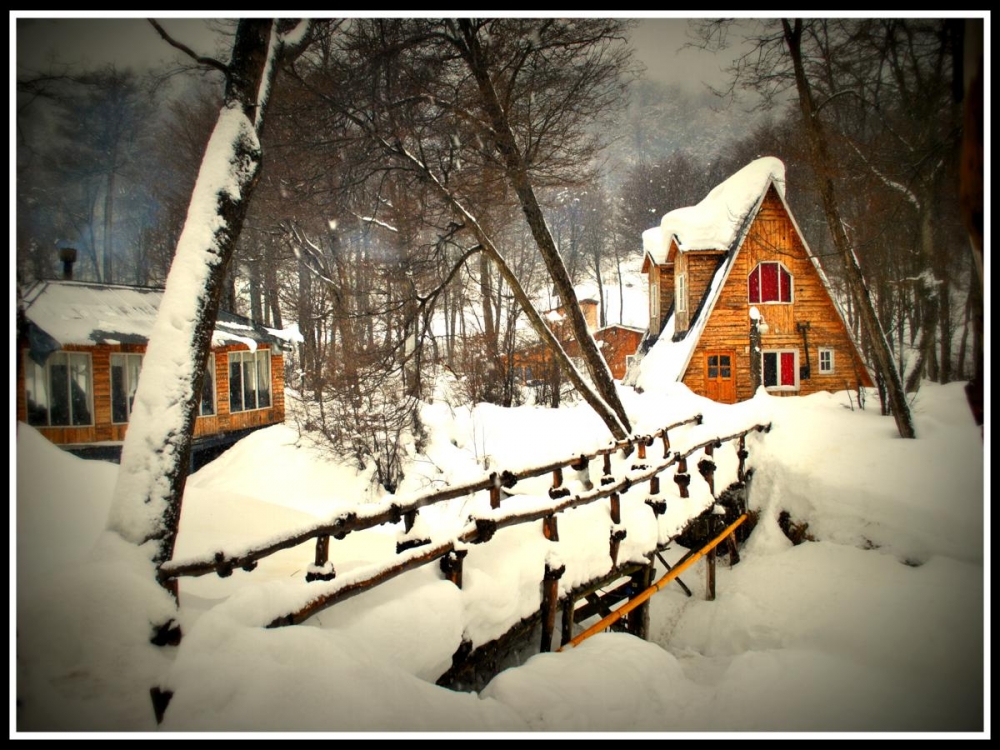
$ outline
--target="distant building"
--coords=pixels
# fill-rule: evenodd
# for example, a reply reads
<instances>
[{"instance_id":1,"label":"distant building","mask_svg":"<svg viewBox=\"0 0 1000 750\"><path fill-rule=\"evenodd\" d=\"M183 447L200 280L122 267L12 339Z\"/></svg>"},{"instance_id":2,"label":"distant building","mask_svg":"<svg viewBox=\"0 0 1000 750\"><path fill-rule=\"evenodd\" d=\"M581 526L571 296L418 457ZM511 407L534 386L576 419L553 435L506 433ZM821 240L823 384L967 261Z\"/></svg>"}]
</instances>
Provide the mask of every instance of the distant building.
<instances>
[{"instance_id":1,"label":"distant building","mask_svg":"<svg viewBox=\"0 0 1000 750\"><path fill-rule=\"evenodd\" d=\"M666 376L686 384L694 392L727 404L751 398L760 384L775 395L796 395L872 386L872 381L824 273L806 243L784 198L784 165L777 158L758 159L713 189L700 204L666 213L660 225L643 233L643 267L649 283L649 339L657 341L645 356L661 360Z\"/></svg>"},{"instance_id":2,"label":"distant building","mask_svg":"<svg viewBox=\"0 0 1000 750\"><path fill-rule=\"evenodd\" d=\"M612 373L613 378L620 380L624 377L628 363L636 352L644 333L641 329L616 324L597 329L598 311L598 301L591 299L583 299L578 302L588 327ZM530 385L547 382L556 377L558 368L547 345L536 343L518 350L514 355L513 363L520 382ZM563 308L559 307L544 314L544 318L570 358L580 358L581 351L568 323Z\"/></svg>"},{"instance_id":3,"label":"distant building","mask_svg":"<svg viewBox=\"0 0 1000 750\"><path fill-rule=\"evenodd\" d=\"M118 460L130 417L143 357L163 294L163 289L66 281L39 281L25 294L23 310L18 315L17 346L17 419L37 428L49 440L79 455ZM256 428L284 422L284 387L283 340L248 319L220 311L212 339L212 347L196 423L192 461L196 466Z\"/></svg>"}]
</instances>

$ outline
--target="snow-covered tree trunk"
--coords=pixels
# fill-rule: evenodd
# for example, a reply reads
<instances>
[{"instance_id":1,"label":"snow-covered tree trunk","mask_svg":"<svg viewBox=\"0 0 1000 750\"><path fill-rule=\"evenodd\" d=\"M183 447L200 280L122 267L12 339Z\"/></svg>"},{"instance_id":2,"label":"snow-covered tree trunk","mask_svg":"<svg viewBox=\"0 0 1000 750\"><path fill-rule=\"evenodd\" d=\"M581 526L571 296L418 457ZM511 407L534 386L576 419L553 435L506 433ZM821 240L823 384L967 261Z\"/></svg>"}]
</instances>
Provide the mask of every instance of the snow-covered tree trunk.
<instances>
[{"instance_id":1,"label":"snow-covered tree trunk","mask_svg":"<svg viewBox=\"0 0 1000 750\"><path fill-rule=\"evenodd\" d=\"M180 516L182 499L188 471L198 401L227 270L261 168L260 134L269 93L284 45L295 46L304 41L309 22L300 22L284 34L279 34L278 22L267 19L240 20L229 65L208 61L226 73L225 99L202 161L153 332L147 348L129 428L123 447L119 478L108 523L109 528L135 544L154 542L150 555L158 564L172 557Z\"/></svg>"}]
</instances>

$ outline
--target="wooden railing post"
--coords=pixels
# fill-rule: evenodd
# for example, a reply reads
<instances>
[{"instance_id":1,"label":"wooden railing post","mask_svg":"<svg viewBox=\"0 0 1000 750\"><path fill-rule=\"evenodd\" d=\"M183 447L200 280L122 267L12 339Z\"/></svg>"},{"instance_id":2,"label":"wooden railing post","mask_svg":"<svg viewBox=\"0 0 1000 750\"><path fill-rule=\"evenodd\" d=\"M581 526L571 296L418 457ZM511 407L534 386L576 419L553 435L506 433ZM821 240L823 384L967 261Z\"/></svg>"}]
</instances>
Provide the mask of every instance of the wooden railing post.
<instances>
[{"instance_id":1,"label":"wooden railing post","mask_svg":"<svg viewBox=\"0 0 1000 750\"><path fill-rule=\"evenodd\" d=\"M551 499L558 499L569 495L570 493L569 489L563 486L563 471L561 467L553 470L553 484L548 493Z\"/></svg>"},{"instance_id":2,"label":"wooden railing post","mask_svg":"<svg viewBox=\"0 0 1000 750\"><path fill-rule=\"evenodd\" d=\"M604 486L613 483L614 480L611 469L611 453L605 453L603 457L603 468L602 477L600 481L601 485Z\"/></svg>"},{"instance_id":3,"label":"wooden railing post","mask_svg":"<svg viewBox=\"0 0 1000 750\"><path fill-rule=\"evenodd\" d=\"M746 449L746 435L744 434L740 436L737 454L739 461L737 476L740 483L744 482L746 478L746 459L749 455Z\"/></svg>"},{"instance_id":4,"label":"wooden railing post","mask_svg":"<svg viewBox=\"0 0 1000 750\"><path fill-rule=\"evenodd\" d=\"M626 529L622 528L612 528L610 539L610 555L613 567L617 566L618 556L621 542L627 535Z\"/></svg>"},{"instance_id":5,"label":"wooden railing post","mask_svg":"<svg viewBox=\"0 0 1000 750\"><path fill-rule=\"evenodd\" d=\"M490 475L491 485L489 490L490 496L490 505L491 509L500 509L500 489L501 485L500 478L496 472L495 472Z\"/></svg>"},{"instance_id":6,"label":"wooden railing post","mask_svg":"<svg viewBox=\"0 0 1000 750\"><path fill-rule=\"evenodd\" d=\"M555 624L556 614L558 607L558 583L565 571L565 564L554 567L547 560L544 574L543 583L542 612L542 631L540 647L540 652L550 652L552 648L552 640Z\"/></svg>"},{"instance_id":7,"label":"wooden railing post","mask_svg":"<svg viewBox=\"0 0 1000 750\"><path fill-rule=\"evenodd\" d=\"M573 638L573 625L575 610L575 602L572 597L568 597L564 602L562 606L562 620L561 637L560 646L568 643Z\"/></svg>"},{"instance_id":8,"label":"wooden railing post","mask_svg":"<svg viewBox=\"0 0 1000 750\"><path fill-rule=\"evenodd\" d=\"M716 465L713 459L714 455L714 444L710 444L705 447L705 458L698 463L698 467L699 471L708 484L710 492L715 497L714 478L714 474Z\"/></svg>"},{"instance_id":9,"label":"wooden railing post","mask_svg":"<svg viewBox=\"0 0 1000 750\"><path fill-rule=\"evenodd\" d=\"M467 550L456 549L451 551L440 559L440 567L446 578L461 590L463 583L463 563L464 559L468 553Z\"/></svg>"},{"instance_id":10,"label":"wooden railing post","mask_svg":"<svg viewBox=\"0 0 1000 750\"><path fill-rule=\"evenodd\" d=\"M621 523L620 498L619 493L612 493L610 496L610 512L612 523L617 525Z\"/></svg>"},{"instance_id":11,"label":"wooden railing post","mask_svg":"<svg viewBox=\"0 0 1000 750\"><path fill-rule=\"evenodd\" d=\"M678 462L677 471L674 477L674 481L678 484L680 496L682 498L689 498L689 493L688 486L690 483L690 476L687 472L687 458L680 458Z\"/></svg>"},{"instance_id":12,"label":"wooden railing post","mask_svg":"<svg viewBox=\"0 0 1000 750\"><path fill-rule=\"evenodd\" d=\"M706 556L707 569L706 590L706 601L714 601L716 597L716 549L713 547Z\"/></svg>"},{"instance_id":13,"label":"wooden railing post","mask_svg":"<svg viewBox=\"0 0 1000 750\"><path fill-rule=\"evenodd\" d=\"M653 511L655 516L657 517L665 513L667 505L665 500L659 496L660 490L660 480L658 475L654 475L650 480L649 497L644 501Z\"/></svg>"},{"instance_id":14,"label":"wooden railing post","mask_svg":"<svg viewBox=\"0 0 1000 750\"><path fill-rule=\"evenodd\" d=\"M663 450L663 458L668 459L670 455L670 450L671 446L670 441L668 434L668 430L664 429L662 434Z\"/></svg>"},{"instance_id":15,"label":"wooden railing post","mask_svg":"<svg viewBox=\"0 0 1000 750\"><path fill-rule=\"evenodd\" d=\"M557 521L557 517L553 514L544 518L542 522L542 528L544 537L549 541L558 542L559 538Z\"/></svg>"},{"instance_id":16,"label":"wooden railing post","mask_svg":"<svg viewBox=\"0 0 1000 750\"><path fill-rule=\"evenodd\" d=\"M329 535L321 535L316 537L314 560L314 564L307 569L306 578L307 582L318 581L329 581L334 579L336 575L333 565L329 561L328 557L329 553Z\"/></svg>"}]
</instances>

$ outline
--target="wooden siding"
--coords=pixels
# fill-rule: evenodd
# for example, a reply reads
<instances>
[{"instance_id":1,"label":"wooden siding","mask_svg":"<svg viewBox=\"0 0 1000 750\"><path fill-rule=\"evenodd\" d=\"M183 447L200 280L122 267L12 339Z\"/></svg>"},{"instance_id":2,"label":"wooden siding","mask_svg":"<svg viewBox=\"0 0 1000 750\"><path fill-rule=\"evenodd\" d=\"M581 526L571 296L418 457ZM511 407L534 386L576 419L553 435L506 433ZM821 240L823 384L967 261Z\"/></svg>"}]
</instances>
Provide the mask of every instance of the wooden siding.
<instances>
[{"instance_id":1,"label":"wooden siding","mask_svg":"<svg viewBox=\"0 0 1000 750\"><path fill-rule=\"evenodd\" d=\"M657 334L663 319L669 312L674 303L674 299L675 289L673 281L673 264L659 266L659 292L660 308L659 312L660 318L657 322Z\"/></svg>"},{"instance_id":2,"label":"wooden siding","mask_svg":"<svg viewBox=\"0 0 1000 750\"><path fill-rule=\"evenodd\" d=\"M111 408L110 358L112 353L143 353L146 345L136 344L84 346L68 344L62 351L86 352L91 355L93 397L92 412L95 424L78 427L55 427L37 426L38 431L55 444L75 444L123 441L128 424L112 424ZM271 404L269 408L229 414L228 353L232 351L248 351L246 345L235 345L212 350L215 354L216 394L216 416L196 417L194 435L198 437L275 424L284 423L284 362L282 352L271 347ZM18 347L16 420L27 423L27 406L24 365L26 342L20 341Z\"/></svg>"},{"instance_id":3,"label":"wooden siding","mask_svg":"<svg viewBox=\"0 0 1000 750\"><path fill-rule=\"evenodd\" d=\"M669 311L674 301L674 267L672 263L663 265L650 265L648 270L649 328L650 334L659 334L662 321ZM658 299L660 307L655 306Z\"/></svg>"},{"instance_id":4,"label":"wooden siding","mask_svg":"<svg viewBox=\"0 0 1000 750\"><path fill-rule=\"evenodd\" d=\"M610 326L593 333L595 340L604 344L598 346L615 379L624 378L626 366L626 356L636 353L644 332L617 326ZM546 344L538 343L515 352L512 361L512 367L517 368L531 367L533 380L551 380L554 376L557 366L550 350ZM554 330L569 358L576 358L581 356L579 344L566 330Z\"/></svg>"},{"instance_id":5,"label":"wooden siding","mask_svg":"<svg viewBox=\"0 0 1000 750\"><path fill-rule=\"evenodd\" d=\"M809 360L811 365L811 377L800 380L799 390L790 393L802 395L824 390L831 391L856 388L859 382L866 387L872 387L871 380L826 289L807 254L790 218L775 190L771 187L746 237L694 352L682 380L694 393L705 393L704 358L709 351L733 350L735 354L737 401L752 398L750 368L748 275L761 261L780 261L793 276L793 303L756 303L769 328L761 343L763 350L789 349L798 351L800 367L807 363L802 334L796 328L796 323L808 323ZM819 348L828 348L834 351L834 373L819 374ZM787 396L790 392L775 392Z\"/></svg>"},{"instance_id":6,"label":"wooden siding","mask_svg":"<svg viewBox=\"0 0 1000 750\"><path fill-rule=\"evenodd\" d=\"M685 311L676 313L675 322L675 331L679 332L686 331L690 326L693 317L698 311L702 304L715 273L724 254L720 251L691 251L679 253L675 266L675 274L686 274L686 300ZM672 288L671 295L675 294Z\"/></svg>"},{"instance_id":7,"label":"wooden siding","mask_svg":"<svg viewBox=\"0 0 1000 750\"><path fill-rule=\"evenodd\" d=\"M602 355L608 364L614 379L621 380L625 375L627 364L626 357L635 354L643 336L642 332L618 326L610 326L595 333L594 338L603 344L600 349Z\"/></svg>"}]
</instances>

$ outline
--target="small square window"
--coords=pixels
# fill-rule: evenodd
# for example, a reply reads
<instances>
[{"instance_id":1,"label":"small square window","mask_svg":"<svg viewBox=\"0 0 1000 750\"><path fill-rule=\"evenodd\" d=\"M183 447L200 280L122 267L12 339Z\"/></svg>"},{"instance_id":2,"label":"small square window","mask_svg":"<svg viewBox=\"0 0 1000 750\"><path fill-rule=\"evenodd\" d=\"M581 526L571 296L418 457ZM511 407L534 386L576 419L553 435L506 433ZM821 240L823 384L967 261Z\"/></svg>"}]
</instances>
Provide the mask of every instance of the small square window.
<instances>
[{"instance_id":1,"label":"small square window","mask_svg":"<svg viewBox=\"0 0 1000 750\"><path fill-rule=\"evenodd\" d=\"M834 371L834 349L822 348L819 351L819 372L822 374L832 374Z\"/></svg>"}]
</instances>

